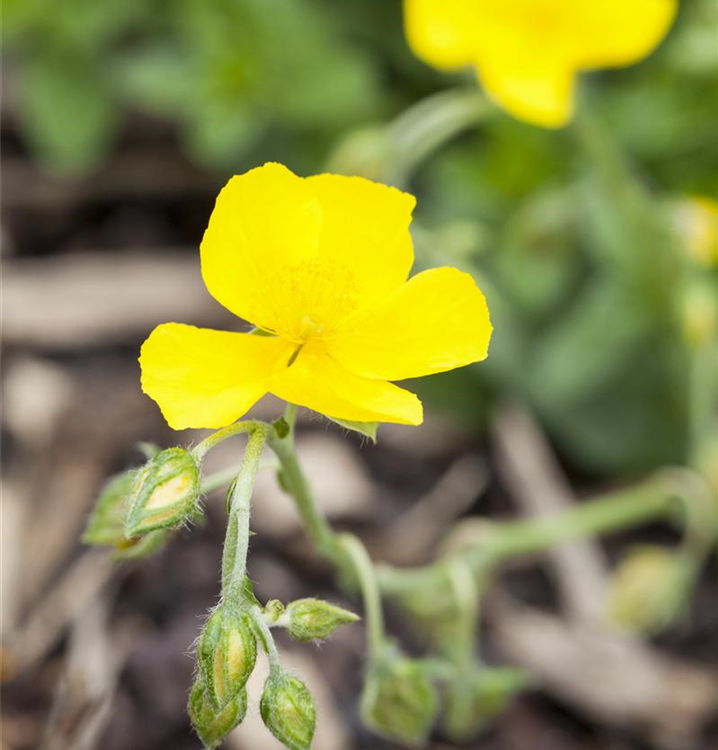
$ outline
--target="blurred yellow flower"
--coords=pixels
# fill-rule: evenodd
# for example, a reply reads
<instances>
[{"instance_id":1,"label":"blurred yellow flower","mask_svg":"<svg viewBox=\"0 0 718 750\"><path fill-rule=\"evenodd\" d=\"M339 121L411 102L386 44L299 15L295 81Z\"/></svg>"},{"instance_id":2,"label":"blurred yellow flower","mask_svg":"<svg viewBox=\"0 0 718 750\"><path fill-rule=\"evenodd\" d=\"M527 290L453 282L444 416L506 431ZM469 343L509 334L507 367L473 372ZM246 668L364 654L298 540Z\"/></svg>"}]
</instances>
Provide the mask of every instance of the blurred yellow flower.
<instances>
[{"instance_id":1,"label":"blurred yellow flower","mask_svg":"<svg viewBox=\"0 0 718 750\"><path fill-rule=\"evenodd\" d=\"M718 203L711 198L703 196L690 196L676 203L673 214L674 225L679 241L693 260L699 265L707 267L713 267L718 266Z\"/></svg>"},{"instance_id":2,"label":"blurred yellow flower","mask_svg":"<svg viewBox=\"0 0 718 750\"><path fill-rule=\"evenodd\" d=\"M407 279L414 259L409 226L415 198L398 190L360 178L326 174L302 179L280 164L268 164L232 178L220 193L201 245L202 275L210 293L231 312L257 326L258 333L221 332L175 323L159 325L144 343L140 357L143 390L158 403L171 428L220 428L238 419L267 392L338 419L420 424L423 407L415 395L389 382L453 369L485 358L492 329L484 297L469 275L452 268L431 269Z\"/></svg>"},{"instance_id":3,"label":"blurred yellow flower","mask_svg":"<svg viewBox=\"0 0 718 750\"><path fill-rule=\"evenodd\" d=\"M626 66L647 56L663 38L672 23L678 6L675 0L404 0L406 34L415 54L431 65L442 70L455 70L468 65L474 66L487 93L498 104L519 119L547 127L562 127L572 118L574 105L574 80L578 72L598 68Z\"/></svg>"}]
</instances>

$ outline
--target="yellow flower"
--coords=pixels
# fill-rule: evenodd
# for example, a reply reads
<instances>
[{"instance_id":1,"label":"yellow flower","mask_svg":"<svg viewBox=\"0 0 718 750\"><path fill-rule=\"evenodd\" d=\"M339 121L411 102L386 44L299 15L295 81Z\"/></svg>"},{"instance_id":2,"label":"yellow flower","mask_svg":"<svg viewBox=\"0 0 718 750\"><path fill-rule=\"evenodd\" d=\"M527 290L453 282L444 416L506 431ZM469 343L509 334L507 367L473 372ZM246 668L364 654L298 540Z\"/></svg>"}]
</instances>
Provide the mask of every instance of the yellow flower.
<instances>
[{"instance_id":1,"label":"yellow flower","mask_svg":"<svg viewBox=\"0 0 718 750\"><path fill-rule=\"evenodd\" d=\"M713 267L718 266L718 203L710 197L702 196L691 196L678 201L675 205L673 212L674 227L680 241L690 257L699 265L706 267Z\"/></svg>"},{"instance_id":2,"label":"yellow flower","mask_svg":"<svg viewBox=\"0 0 718 750\"><path fill-rule=\"evenodd\" d=\"M441 70L455 70L468 65L474 66L487 93L495 102L519 119L547 127L561 127L572 119L574 104L574 78L582 70L630 65L647 56L664 37L676 13L677 0L404 0L406 33L413 51L427 63Z\"/></svg>"},{"instance_id":3,"label":"yellow flower","mask_svg":"<svg viewBox=\"0 0 718 750\"><path fill-rule=\"evenodd\" d=\"M448 268L431 269L407 279L414 258L409 226L415 199L404 192L360 178L326 174L302 179L280 164L268 164L232 178L220 193L201 245L202 274L208 290L226 308L270 335L215 331L174 323L159 325L144 343L140 357L143 390L158 403L168 423L175 429L225 426L239 418L267 392L338 419L420 424L423 407L415 395L389 382L448 370L485 359L492 327L485 301L470 275Z\"/></svg>"}]
</instances>

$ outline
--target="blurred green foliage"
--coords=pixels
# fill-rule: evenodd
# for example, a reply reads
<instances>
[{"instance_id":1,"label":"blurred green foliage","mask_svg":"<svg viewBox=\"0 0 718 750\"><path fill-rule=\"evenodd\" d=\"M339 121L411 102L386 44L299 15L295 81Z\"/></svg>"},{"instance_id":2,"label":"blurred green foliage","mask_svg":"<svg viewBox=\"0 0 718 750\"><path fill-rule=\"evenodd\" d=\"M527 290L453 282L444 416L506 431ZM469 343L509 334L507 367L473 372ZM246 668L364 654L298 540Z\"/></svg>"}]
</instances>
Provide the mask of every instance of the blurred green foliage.
<instances>
[{"instance_id":1,"label":"blurred green foliage","mask_svg":"<svg viewBox=\"0 0 718 750\"><path fill-rule=\"evenodd\" d=\"M695 269L672 222L673 203L691 194L717 195L718 5L712 0L684 0L676 26L655 54L634 68L582 76L579 117L568 129L547 131L521 123L497 111L426 158L409 185L420 197L415 236L420 264L457 264L472 271L488 295L496 332L486 364L419 382L415 388L473 424L481 423L494 399L518 399L533 405L566 457L579 469L600 474L635 473L666 463L691 461L705 435L715 429L715 324L707 345L688 340L683 323L685 301L697 279L716 290L715 269ZM381 178L385 153L372 150L376 134L404 109L437 90L474 84L472 74L444 76L415 60L404 43L400 0L63 0L6 0L4 7L5 45L18 80L18 117L24 139L40 163L59 172L80 172L97 166L110 154L131 110L142 110L176 122L181 143L189 157L224 175L276 158L302 174L323 170L332 151Z\"/></svg>"}]
</instances>

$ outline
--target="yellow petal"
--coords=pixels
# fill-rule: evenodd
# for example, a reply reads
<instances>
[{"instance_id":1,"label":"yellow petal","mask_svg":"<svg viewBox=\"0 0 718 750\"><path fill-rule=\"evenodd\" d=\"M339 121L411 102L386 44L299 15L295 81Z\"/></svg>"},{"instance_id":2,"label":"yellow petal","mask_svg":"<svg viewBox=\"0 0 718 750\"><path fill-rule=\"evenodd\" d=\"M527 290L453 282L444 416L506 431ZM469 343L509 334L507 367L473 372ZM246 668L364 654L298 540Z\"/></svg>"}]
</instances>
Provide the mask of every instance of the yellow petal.
<instances>
[{"instance_id":1,"label":"yellow petal","mask_svg":"<svg viewBox=\"0 0 718 750\"><path fill-rule=\"evenodd\" d=\"M207 288L215 298L232 312L259 327L272 331L280 330L286 318L294 319L296 312L291 292L294 270L316 255L321 217L319 203L305 181L282 165L270 163L231 179L219 194L201 245L202 274Z\"/></svg>"},{"instance_id":2,"label":"yellow petal","mask_svg":"<svg viewBox=\"0 0 718 750\"><path fill-rule=\"evenodd\" d=\"M501 54L490 58L485 56L478 68L479 77L487 94L500 106L519 119L548 128L556 128L564 126L572 119L574 111L574 69L563 61L547 58L527 58L521 55L511 57Z\"/></svg>"},{"instance_id":3,"label":"yellow petal","mask_svg":"<svg viewBox=\"0 0 718 750\"><path fill-rule=\"evenodd\" d=\"M574 2L569 4L572 19L574 53L573 59L580 68L595 68L630 65L644 58L655 48L668 32L677 12L677 0L600 0L600 2Z\"/></svg>"},{"instance_id":4,"label":"yellow petal","mask_svg":"<svg viewBox=\"0 0 718 750\"><path fill-rule=\"evenodd\" d=\"M359 178L327 175L301 179L279 164L268 164L232 179L219 195L201 246L202 272L209 291L228 309L258 326L299 344L311 336L326 336L336 323L364 304L388 293L406 279L414 259L409 228L415 198L395 189Z\"/></svg>"},{"instance_id":5,"label":"yellow petal","mask_svg":"<svg viewBox=\"0 0 718 750\"><path fill-rule=\"evenodd\" d=\"M322 222L316 266L323 271L321 282L327 286L322 295L315 295L310 301L310 314L330 328L349 313L392 291L406 280L413 264L414 256L409 226L416 201L414 197L397 189L362 178L327 174L307 178L306 182L318 199L321 208ZM315 282L310 277L306 283L311 286Z\"/></svg>"},{"instance_id":6,"label":"yellow petal","mask_svg":"<svg viewBox=\"0 0 718 750\"><path fill-rule=\"evenodd\" d=\"M383 300L346 321L328 345L330 354L344 367L364 377L394 380L422 376L463 366L486 358L492 327L484 297L470 275L451 268L437 268L420 273Z\"/></svg>"},{"instance_id":7,"label":"yellow petal","mask_svg":"<svg viewBox=\"0 0 718 750\"><path fill-rule=\"evenodd\" d=\"M404 5L405 28L408 42L414 53L430 65L442 70L451 70L467 65L475 58L476 46L476 30L480 22L480 4L474 0L405 0Z\"/></svg>"},{"instance_id":8,"label":"yellow petal","mask_svg":"<svg viewBox=\"0 0 718 750\"><path fill-rule=\"evenodd\" d=\"M302 348L295 362L286 370L272 378L269 387L270 392L291 403L300 405L334 418L366 422L378 421L417 425L423 421L422 404L415 395L388 382L363 378L346 370L327 355L324 343L320 341L311 341Z\"/></svg>"},{"instance_id":9,"label":"yellow petal","mask_svg":"<svg viewBox=\"0 0 718 750\"><path fill-rule=\"evenodd\" d=\"M517 118L548 127L559 127L570 121L573 111L573 80L577 70L633 64L648 55L666 34L675 16L677 0L480 0L405 0L406 33L410 44L418 56L439 69L452 69L468 64L475 65L488 95Z\"/></svg>"},{"instance_id":10,"label":"yellow petal","mask_svg":"<svg viewBox=\"0 0 718 750\"><path fill-rule=\"evenodd\" d=\"M220 428L233 422L247 412L267 391L267 381L271 375L285 368L296 347L280 339L240 333L217 331L173 323L159 325L143 344L140 356L143 391L157 402L167 422L173 429L196 428Z\"/></svg>"}]
</instances>

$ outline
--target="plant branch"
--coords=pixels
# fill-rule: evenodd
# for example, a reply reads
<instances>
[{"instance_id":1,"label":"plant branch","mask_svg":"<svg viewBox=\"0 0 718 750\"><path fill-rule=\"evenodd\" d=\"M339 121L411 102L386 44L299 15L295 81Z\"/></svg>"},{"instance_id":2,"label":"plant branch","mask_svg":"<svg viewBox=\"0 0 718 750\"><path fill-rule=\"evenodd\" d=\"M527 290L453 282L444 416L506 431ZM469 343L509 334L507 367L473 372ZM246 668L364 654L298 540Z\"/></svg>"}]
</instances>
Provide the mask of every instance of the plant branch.
<instances>
[{"instance_id":1,"label":"plant branch","mask_svg":"<svg viewBox=\"0 0 718 750\"><path fill-rule=\"evenodd\" d=\"M243 593L249 539L250 506L252 493L263 447L270 427L262 423L251 423L249 429L249 437L241 467L239 471L230 502L229 516L222 561L222 589L224 599L239 600Z\"/></svg>"},{"instance_id":2,"label":"plant branch","mask_svg":"<svg viewBox=\"0 0 718 750\"><path fill-rule=\"evenodd\" d=\"M349 534L344 534L339 537L340 544L356 575L363 598L367 627L367 636L369 655L372 661L380 660L385 650L386 644L380 589L379 589L374 565L365 547L357 537Z\"/></svg>"}]
</instances>

